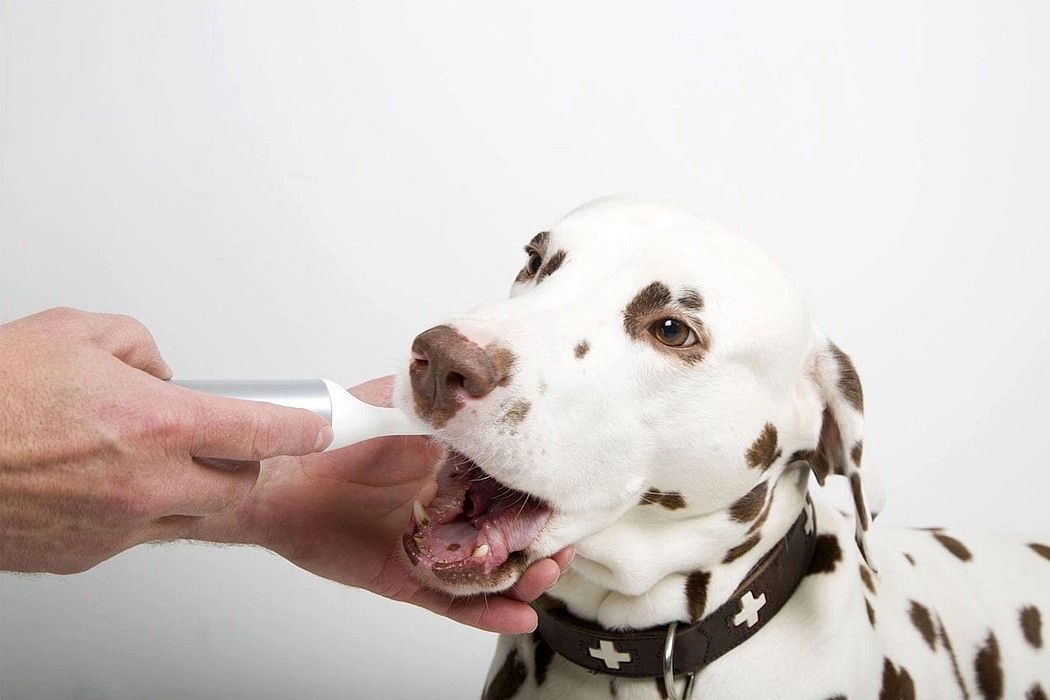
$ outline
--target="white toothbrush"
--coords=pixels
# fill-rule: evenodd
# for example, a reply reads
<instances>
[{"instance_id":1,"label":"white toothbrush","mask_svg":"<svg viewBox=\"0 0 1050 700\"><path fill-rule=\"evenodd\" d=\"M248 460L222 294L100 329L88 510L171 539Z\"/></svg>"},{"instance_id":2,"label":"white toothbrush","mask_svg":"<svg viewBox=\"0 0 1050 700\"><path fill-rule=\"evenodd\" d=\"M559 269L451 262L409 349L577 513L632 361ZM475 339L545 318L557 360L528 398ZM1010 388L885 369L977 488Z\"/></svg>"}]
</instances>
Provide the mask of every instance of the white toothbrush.
<instances>
[{"instance_id":1,"label":"white toothbrush","mask_svg":"<svg viewBox=\"0 0 1050 700\"><path fill-rule=\"evenodd\" d=\"M260 380L242 380L216 379L212 380L172 380L172 384L214 395L246 400L262 401L289 407L304 408L321 416L331 424L335 435L326 452L375 437L397 435L427 435L433 432L398 409L371 405L357 398L333 381L324 379Z\"/></svg>"}]
</instances>

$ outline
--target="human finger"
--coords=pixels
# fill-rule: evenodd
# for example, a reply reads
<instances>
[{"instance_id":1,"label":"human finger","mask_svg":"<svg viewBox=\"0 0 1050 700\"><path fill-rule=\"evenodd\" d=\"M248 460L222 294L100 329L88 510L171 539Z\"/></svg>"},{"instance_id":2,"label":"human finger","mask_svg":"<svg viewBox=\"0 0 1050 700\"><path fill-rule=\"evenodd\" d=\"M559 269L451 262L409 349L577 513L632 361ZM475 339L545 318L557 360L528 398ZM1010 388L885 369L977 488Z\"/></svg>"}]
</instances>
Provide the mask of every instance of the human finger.
<instances>
[{"instance_id":1,"label":"human finger","mask_svg":"<svg viewBox=\"0 0 1050 700\"><path fill-rule=\"evenodd\" d=\"M539 560L530 565L515 584L506 594L511 597L526 602L530 602L536 599L559 579L561 574L566 570L574 554L574 549L570 546L559 551L550 558Z\"/></svg>"},{"instance_id":2,"label":"human finger","mask_svg":"<svg viewBox=\"0 0 1050 700\"><path fill-rule=\"evenodd\" d=\"M455 621L478 629L501 634L526 634L535 630L538 623L537 613L526 603L499 595L454 598L425 589L410 602Z\"/></svg>"},{"instance_id":3,"label":"human finger","mask_svg":"<svg viewBox=\"0 0 1050 700\"><path fill-rule=\"evenodd\" d=\"M372 405L388 407L392 405L393 383L393 376L389 375L370 380L349 389L350 393L356 397Z\"/></svg>"},{"instance_id":4,"label":"human finger","mask_svg":"<svg viewBox=\"0 0 1050 700\"><path fill-rule=\"evenodd\" d=\"M563 574L568 568L575 555L575 548L571 545L569 545L560 550L551 556L551 557L558 565Z\"/></svg>"},{"instance_id":5,"label":"human finger","mask_svg":"<svg viewBox=\"0 0 1050 700\"><path fill-rule=\"evenodd\" d=\"M268 403L219 397L172 386L170 390L184 392L183 401L188 404L189 424L183 439L184 446L192 456L242 461L257 461L281 455L301 456L325 449L332 439L332 428L323 418L305 409L290 408Z\"/></svg>"}]
</instances>

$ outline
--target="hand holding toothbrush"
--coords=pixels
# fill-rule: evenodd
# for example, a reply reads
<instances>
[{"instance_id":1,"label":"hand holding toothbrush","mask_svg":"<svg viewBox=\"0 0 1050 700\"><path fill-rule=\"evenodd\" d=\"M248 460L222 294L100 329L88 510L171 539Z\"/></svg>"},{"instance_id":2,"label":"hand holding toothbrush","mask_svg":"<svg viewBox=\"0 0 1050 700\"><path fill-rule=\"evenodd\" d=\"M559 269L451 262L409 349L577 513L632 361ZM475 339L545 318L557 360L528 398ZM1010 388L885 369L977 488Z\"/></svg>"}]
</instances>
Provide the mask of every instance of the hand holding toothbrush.
<instances>
[{"instance_id":1,"label":"hand holding toothbrush","mask_svg":"<svg viewBox=\"0 0 1050 700\"><path fill-rule=\"evenodd\" d=\"M207 395L161 381L172 375L146 328L128 317L55 309L0 326L0 569L68 573L82 571L138 543L184 538L265 545L314 573L434 610L462 622L498 632L525 632L535 624L534 614L524 603L554 582L568 555L536 563L523 577L512 597L485 600L454 600L418 588L399 559L399 537L413 500L432 485L433 446L423 437L386 437L318 455L333 439L328 422L311 411ZM362 386L365 397L380 403L384 383Z\"/></svg>"}]
</instances>

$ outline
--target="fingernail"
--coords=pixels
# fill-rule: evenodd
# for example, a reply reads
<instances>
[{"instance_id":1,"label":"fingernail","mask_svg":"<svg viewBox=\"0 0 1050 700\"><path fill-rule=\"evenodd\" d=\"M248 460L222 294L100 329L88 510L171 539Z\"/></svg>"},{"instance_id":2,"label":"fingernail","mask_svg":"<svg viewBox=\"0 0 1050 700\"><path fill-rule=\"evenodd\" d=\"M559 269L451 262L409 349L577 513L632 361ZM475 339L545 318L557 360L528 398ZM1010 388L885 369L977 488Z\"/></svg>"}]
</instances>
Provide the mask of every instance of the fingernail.
<instances>
[{"instance_id":1,"label":"fingernail","mask_svg":"<svg viewBox=\"0 0 1050 700\"><path fill-rule=\"evenodd\" d=\"M334 435L333 428L329 425L324 425L321 429L318 435L316 443L314 447L314 452L319 452L323 450L332 442Z\"/></svg>"}]
</instances>

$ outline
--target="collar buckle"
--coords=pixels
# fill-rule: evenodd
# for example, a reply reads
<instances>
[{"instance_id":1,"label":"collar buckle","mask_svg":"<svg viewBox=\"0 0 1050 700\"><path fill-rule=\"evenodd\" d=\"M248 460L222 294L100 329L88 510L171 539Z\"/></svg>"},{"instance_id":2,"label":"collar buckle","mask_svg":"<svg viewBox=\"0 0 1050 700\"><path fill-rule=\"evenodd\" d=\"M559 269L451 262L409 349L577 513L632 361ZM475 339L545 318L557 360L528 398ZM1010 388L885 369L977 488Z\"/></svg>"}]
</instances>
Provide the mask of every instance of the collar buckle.
<instances>
[{"instance_id":1,"label":"collar buckle","mask_svg":"<svg viewBox=\"0 0 1050 700\"><path fill-rule=\"evenodd\" d=\"M674 646L676 638L675 634L679 623L675 621L669 625L663 651L663 677L668 700L690 700L694 689L696 672L692 671L686 673L685 684L682 694L678 693L673 666Z\"/></svg>"}]
</instances>

